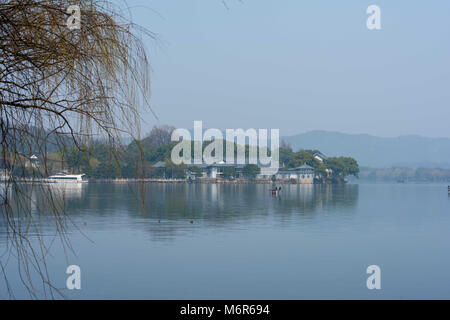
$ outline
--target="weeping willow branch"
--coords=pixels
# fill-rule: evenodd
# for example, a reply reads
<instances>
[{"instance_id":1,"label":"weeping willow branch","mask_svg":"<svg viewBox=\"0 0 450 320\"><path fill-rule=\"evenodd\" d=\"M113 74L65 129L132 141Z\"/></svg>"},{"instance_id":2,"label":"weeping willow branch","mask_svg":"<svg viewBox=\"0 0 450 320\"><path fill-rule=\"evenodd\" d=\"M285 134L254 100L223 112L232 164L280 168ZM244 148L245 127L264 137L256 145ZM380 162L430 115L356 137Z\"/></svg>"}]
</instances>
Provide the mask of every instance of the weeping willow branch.
<instances>
[{"instance_id":1,"label":"weeping willow branch","mask_svg":"<svg viewBox=\"0 0 450 320\"><path fill-rule=\"evenodd\" d=\"M42 295L54 298L61 291L51 284L45 262L51 244L42 240L42 220L50 219L55 231L54 238L60 240L66 249L71 249L65 233L69 218L66 213L64 201L47 185L34 182L38 178L46 176L55 168L55 159L49 158L49 150L59 155L57 162L63 164L69 147L85 151L93 139L101 139L110 145L111 159L119 162L122 138L126 135L139 139L141 114L145 112L153 112L149 105L150 88L149 63L141 37L153 37L152 33L136 25L126 16L127 12L105 0L0 0L0 171L0 202L1 206L0 231L6 235L8 245L5 252L0 252L0 271L6 280L5 267L11 257L18 261L19 274L32 299ZM79 29L71 30L66 23L71 15L67 8L73 5L79 6L81 21ZM40 154L41 162L37 170L29 160L32 154ZM40 286L32 282L33 272L40 274ZM25 186L21 181L33 182ZM37 246L31 238L39 240Z\"/></svg>"}]
</instances>

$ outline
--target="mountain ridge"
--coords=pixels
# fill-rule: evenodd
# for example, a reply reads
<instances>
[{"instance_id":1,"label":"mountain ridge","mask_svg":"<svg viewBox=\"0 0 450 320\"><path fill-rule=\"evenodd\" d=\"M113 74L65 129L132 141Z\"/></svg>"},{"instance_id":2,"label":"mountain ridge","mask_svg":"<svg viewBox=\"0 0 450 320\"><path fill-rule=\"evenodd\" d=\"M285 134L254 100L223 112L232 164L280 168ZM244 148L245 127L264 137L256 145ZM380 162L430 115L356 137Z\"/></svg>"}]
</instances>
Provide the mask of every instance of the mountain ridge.
<instances>
[{"instance_id":1,"label":"mountain ridge","mask_svg":"<svg viewBox=\"0 0 450 320\"><path fill-rule=\"evenodd\" d=\"M394 137L380 137L363 133L359 134L340 133L336 131L314 130L294 135L281 137L281 139L290 144L295 151L299 149L318 149L328 156L350 156L355 158L362 167L384 168L391 167L411 167L442 168L450 168L450 138L443 137L439 138L425 137L417 135L409 135Z\"/></svg>"}]
</instances>

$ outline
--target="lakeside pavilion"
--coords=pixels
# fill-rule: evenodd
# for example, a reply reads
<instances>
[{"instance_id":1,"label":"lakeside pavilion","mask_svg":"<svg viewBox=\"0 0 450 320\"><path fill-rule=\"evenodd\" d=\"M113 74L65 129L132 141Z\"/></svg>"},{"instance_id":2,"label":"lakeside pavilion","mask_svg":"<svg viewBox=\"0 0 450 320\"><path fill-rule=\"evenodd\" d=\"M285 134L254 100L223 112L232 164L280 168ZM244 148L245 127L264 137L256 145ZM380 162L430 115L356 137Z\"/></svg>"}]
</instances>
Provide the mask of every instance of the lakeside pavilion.
<instances>
[{"instance_id":1,"label":"lakeside pavilion","mask_svg":"<svg viewBox=\"0 0 450 320\"><path fill-rule=\"evenodd\" d=\"M291 168L286 170L279 170L277 174L276 175L276 179L279 180L294 180L297 182L301 184L313 184L314 182L314 168L306 164L303 165L295 168Z\"/></svg>"}]
</instances>

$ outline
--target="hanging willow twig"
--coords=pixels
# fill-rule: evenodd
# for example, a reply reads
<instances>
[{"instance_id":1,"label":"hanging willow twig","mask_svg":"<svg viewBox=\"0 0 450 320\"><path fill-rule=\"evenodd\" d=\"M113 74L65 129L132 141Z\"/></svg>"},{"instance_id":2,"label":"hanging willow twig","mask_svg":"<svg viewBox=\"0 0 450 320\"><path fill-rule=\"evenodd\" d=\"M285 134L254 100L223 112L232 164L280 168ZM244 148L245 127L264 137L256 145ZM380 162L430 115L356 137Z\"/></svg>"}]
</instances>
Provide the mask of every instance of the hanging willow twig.
<instances>
[{"instance_id":1,"label":"hanging willow twig","mask_svg":"<svg viewBox=\"0 0 450 320\"><path fill-rule=\"evenodd\" d=\"M65 234L67 222L64 203L49 185L32 183L30 189L19 181L34 181L49 174L56 164L63 168L68 148L86 149L93 139L101 139L110 145L111 160L118 161L123 137L127 134L139 139L141 111L152 111L149 105L150 86L149 73L149 62L140 36L153 36L150 32L134 24L125 15L125 11L105 0L0 0L0 169L4 182L0 184L0 233L5 235L8 244L6 252L0 252L0 271L7 280L5 265L11 255L18 261L18 272L31 297L36 299L42 294L51 297L60 290L51 284L44 259L49 251L49 244L42 239L42 220L50 217L56 231L55 235L67 248L71 248ZM69 28L71 13L66 10L75 4L80 10L81 23L78 29ZM43 289L38 292L38 286L32 282L32 273L39 273ZM36 168L30 158L34 154L39 154L41 165ZM51 158L49 150L58 155L57 159ZM30 237L40 240L38 246Z\"/></svg>"}]
</instances>

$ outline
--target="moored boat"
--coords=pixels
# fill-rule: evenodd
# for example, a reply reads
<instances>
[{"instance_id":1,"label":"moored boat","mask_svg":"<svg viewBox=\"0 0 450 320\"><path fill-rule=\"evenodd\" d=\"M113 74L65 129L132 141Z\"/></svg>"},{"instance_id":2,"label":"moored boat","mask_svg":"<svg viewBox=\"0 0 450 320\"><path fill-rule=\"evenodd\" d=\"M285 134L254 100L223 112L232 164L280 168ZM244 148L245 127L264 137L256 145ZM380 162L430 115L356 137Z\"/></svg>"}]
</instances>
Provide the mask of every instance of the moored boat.
<instances>
[{"instance_id":1,"label":"moored boat","mask_svg":"<svg viewBox=\"0 0 450 320\"><path fill-rule=\"evenodd\" d=\"M11 176L9 172L5 170L0 170L0 181L6 181L10 180Z\"/></svg>"},{"instance_id":2,"label":"moored boat","mask_svg":"<svg viewBox=\"0 0 450 320\"><path fill-rule=\"evenodd\" d=\"M55 173L57 174L48 177L48 182L64 182L69 183L67 182L78 183L86 182L88 181L84 178L85 176L85 174L80 174L74 175L76 174Z\"/></svg>"}]
</instances>

